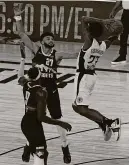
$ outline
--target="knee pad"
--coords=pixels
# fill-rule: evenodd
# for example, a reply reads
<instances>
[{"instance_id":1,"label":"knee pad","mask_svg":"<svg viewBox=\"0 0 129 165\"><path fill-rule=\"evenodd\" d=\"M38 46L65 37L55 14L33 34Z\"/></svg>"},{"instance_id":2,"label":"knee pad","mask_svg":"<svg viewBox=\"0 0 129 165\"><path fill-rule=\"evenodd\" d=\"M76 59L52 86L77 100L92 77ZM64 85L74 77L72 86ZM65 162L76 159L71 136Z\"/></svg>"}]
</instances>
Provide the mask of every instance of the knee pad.
<instances>
[{"instance_id":1,"label":"knee pad","mask_svg":"<svg viewBox=\"0 0 129 165\"><path fill-rule=\"evenodd\" d=\"M48 152L46 149L47 148L41 147L36 147L36 150L35 155L41 159L47 159L49 153Z\"/></svg>"}]
</instances>

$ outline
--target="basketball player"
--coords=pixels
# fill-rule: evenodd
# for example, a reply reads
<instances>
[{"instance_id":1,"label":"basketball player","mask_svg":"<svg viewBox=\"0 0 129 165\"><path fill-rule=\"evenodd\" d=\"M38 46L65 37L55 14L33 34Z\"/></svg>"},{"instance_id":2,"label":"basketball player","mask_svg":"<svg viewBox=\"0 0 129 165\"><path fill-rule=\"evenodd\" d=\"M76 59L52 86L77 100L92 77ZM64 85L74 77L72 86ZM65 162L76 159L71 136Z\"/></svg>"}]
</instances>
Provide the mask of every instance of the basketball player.
<instances>
[{"instance_id":1,"label":"basketball player","mask_svg":"<svg viewBox=\"0 0 129 165\"><path fill-rule=\"evenodd\" d=\"M57 125L68 131L72 130L71 129L71 125L65 122L58 120L53 119L47 116L46 115L46 107L47 93L46 89L41 86L40 83L40 79L41 73L39 69L35 67L29 69L27 75L24 75L23 71L24 65L24 61L25 55L24 46L25 45L21 44L21 54L22 60L20 65L20 69L18 74L19 80L18 79L19 84L23 86L23 92L25 103L25 114L21 122L21 128L23 133L27 139L29 144L26 150L28 157L30 156L29 153L31 153L34 157L34 165L44 165L42 164L47 165L47 159L48 155L47 146L43 129L42 124L42 122L49 123L47 124ZM22 158L24 162L24 154ZM29 158L28 159L29 162Z\"/></svg>"},{"instance_id":2,"label":"basketball player","mask_svg":"<svg viewBox=\"0 0 129 165\"><path fill-rule=\"evenodd\" d=\"M84 37L84 44L79 53L77 60L77 65L75 79L75 100L72 106L74 110L74 111L87 118L95 122L99 125L102 130L104 134L104 140L107 141L111 138L112 133L112 129L117 136L115 140L119 140L120 136L120 119L118 118L114 120L110 119L109 119L96 110L94 109L89 108L89 99L91 95L95 85L96 79L95 67L99 59L109 47L113 40L117 39L117 36L113 36L108 38L109 39L105 41L101 41L100 38L103 34L105 25L104 24L102 20L96 18L83 16L82 19L82 30ZM115 125L114 129L113 125ZM105 22L108 23L108 22L109 21Z\"/></svg>"},{"instance_id":3,"label":"basketball player","mask_svg":"<svg viewBox=\"0 0 129 165\"><path fill-rule=\"evenodd\" d=\"M18 32L21 39L24 43L30 50L32 53L32 60L33 66L39 67L42 73L41 76L41 85L46 88L48 94L47 101L47 107L49 111L52 118L55 119L61 120L62 114L60 104L60 100L57 86L56 81L56 72L57 66L61 60L63 58L60 56L59 55L57 59L55 54L57 50L53 49L54 45L54 35L50 32L46 32L41 35L40 40L40 46L30 40L30 39L25 33L23 29L21 13L22 13L21 8L23 6L19 5L17 6L15 6L14 11L17 28ZM61 127L57 125L57 130L60 135L61 140L62 144L61 149L62 147L63 157L64 163L70 163L71 161L71 157L69 149L68 142L66 136L66 130Z\"/></svg>"}]
</instances>

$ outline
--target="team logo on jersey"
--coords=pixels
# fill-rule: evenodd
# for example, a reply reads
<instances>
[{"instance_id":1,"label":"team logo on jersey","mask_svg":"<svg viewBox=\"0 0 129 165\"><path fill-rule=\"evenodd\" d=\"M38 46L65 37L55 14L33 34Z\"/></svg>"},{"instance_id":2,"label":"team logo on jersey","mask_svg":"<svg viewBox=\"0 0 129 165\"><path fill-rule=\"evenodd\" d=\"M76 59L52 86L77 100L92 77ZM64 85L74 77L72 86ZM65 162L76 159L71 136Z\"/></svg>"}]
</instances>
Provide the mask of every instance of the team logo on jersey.
<instances>
[{"instance_id":1,"label":"team logo on jersey","mask_svg":"<svg viewBox=\"0 0 129 165\"><path fill-rule=\"evenodd\" d=\"M83 98L81 97L77 97L77 100L76 98L77 103L82 103L83 102Z\"/></svg>"}]
</instances>

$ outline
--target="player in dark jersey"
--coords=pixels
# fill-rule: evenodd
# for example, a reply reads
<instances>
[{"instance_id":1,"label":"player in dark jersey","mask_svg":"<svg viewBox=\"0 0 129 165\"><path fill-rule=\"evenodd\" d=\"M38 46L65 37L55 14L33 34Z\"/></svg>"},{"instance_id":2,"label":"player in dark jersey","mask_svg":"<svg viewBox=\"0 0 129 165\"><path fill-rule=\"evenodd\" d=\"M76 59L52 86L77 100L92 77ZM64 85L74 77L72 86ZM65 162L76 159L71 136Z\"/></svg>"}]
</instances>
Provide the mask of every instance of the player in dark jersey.
<instances>
[{"instance_id":1,"label":"player in dark jersey","mask_svg":"<svg viewBox=\"0 0 129 165\"><path fill-rule=\"evenodd\" d=\"M74 84L75 84L75 99L73 105L73 107L74 111L83 116L95 122L99 125L102 130L104 134L104 140L107 141L111 138L112 132L112 131L117 135L115 140L119 140L120 136L120 120L119 118L113 119L115 120L109 119L103 115L98 111L89 107L89 100L95 85L96 79L96 77L95 68L99 58L100 58L109 47L114 40L117 39L116 33L114 33L115 35L108 38L107 40L103 41L101 40L102 34L104 38L105 24L104 20L91 17L82 16L82 31L84 35L84 44L82 48L79 53L77 60L77 67ZM109 21L109 25L112 20L111 20L107 20L107 24ZM122 23L121 26L120 32L122 32Z\"/></svg>"},{"instance_id":2,"label":"player in dark jersey","mask_svg":"<svg viewBox=\"0 0 129 165\"><path fill-rule=\"evenodd\" d=\"M21 5L17 5L16 7L15 5L14 11L16 23L20 38L31 51L32 53L32 62L36 67L40 68L41 72L42 72L41 77L41 83L42 87L46 87L47 93L48 93L47 102L47 107L49 111L52 118L55 119L61 120L62 115L58 90L56 82L56 71L57 65L60 61L63 58L60 56L56 57L55 54L56 51L53 49L54 45L54 37L52 33L48 32L41 35L40 40L40 45L38 45L30 40L30 39L25 33L23 29L23 27L21 19L21 13L22 13L21 9ZM57 126L58 134L59 132L62 144L63 158L65 163L70 163L71 161L71 156L69 150L68 142L66 136L66 131L59 126Z\"/></svg>"},{"instance_id":3,"label":"player in dark jersey","mask_svg":"<svg viewBox=\"0 0 129 165\"><path fill-rule=\"evenodd\" d=\"M49 124L56 125L60 126L68 131L72 130L71 129L71 125L65 122L53 119L47 116L46 115L46 102L48 94L45 88L41 86L41 78L40 80L41 73L39 69L35 67L29 69L26 75L23 74L24 62L25 55L24 46L23 44L20 45L21 49L21 52L22 60L20 64L20 67L18 75L19 79L18 80L19 84L23 86L23 93L25 104L25 114L22 119L21 124L21 128L23 133L27 139L29 144L25 151L29 153L25 153L23 153L28 155L28 157L30 152L34 157L34 163L36 163L36 165L43 165L43 161L45 165L47 164L47 159L48 155L47 146L43 129L42 125L42 121ZM25 161L29 161L29 159L28 160L24 159L24 154L22 158Z\"/></svg>"}]
</instances>

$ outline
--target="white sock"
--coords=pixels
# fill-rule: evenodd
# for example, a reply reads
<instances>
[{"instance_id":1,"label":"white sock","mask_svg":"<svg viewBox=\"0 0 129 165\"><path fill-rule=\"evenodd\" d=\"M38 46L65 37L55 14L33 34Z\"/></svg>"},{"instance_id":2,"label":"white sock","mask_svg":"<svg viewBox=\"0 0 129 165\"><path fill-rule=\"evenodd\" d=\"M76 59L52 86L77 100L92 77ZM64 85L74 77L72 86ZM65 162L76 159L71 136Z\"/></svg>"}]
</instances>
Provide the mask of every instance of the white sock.
<instances>
[{"instance_id":1,"label":"white sock","mask_svg":"<svg viewBox=\"0 0 129 165\"><path fill-rule=\"evenodd\" d=\"M34 164L32 165L44 165L44 159L40 159L39 157L34 154Z\"/></svg>"},{"instance_id":2,"label":"white sock","mask_svg":"<svg viewBox=\"0 0 129 165\"><path fill-rule=\"evenodd\" d=\"M66 136L66 130L63 128L59 126L56 126L59 134L60 136L61 141L62 145L62 147L66 147L68 144Z\"/></svg>"}]
</instances>

